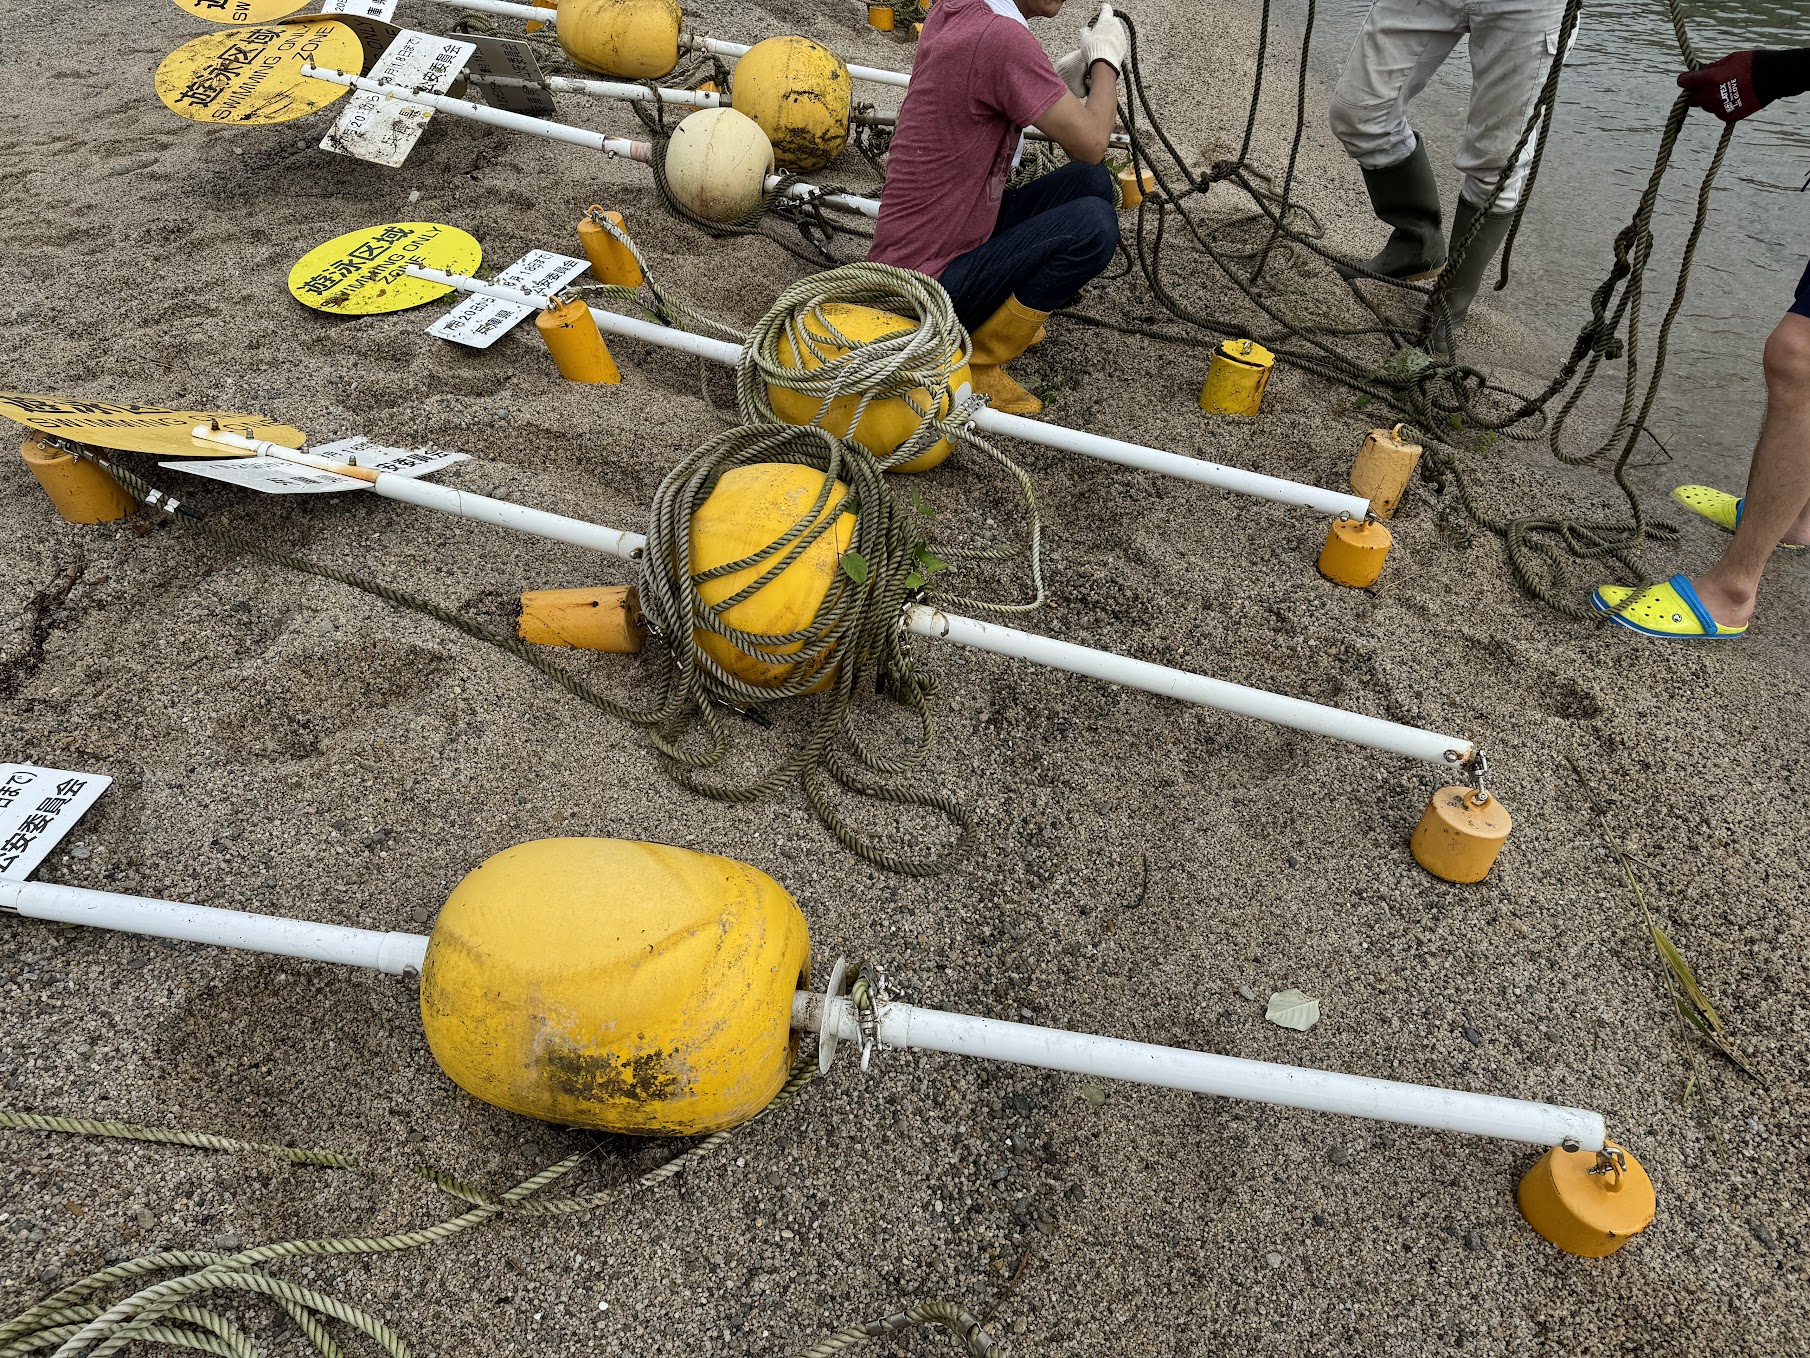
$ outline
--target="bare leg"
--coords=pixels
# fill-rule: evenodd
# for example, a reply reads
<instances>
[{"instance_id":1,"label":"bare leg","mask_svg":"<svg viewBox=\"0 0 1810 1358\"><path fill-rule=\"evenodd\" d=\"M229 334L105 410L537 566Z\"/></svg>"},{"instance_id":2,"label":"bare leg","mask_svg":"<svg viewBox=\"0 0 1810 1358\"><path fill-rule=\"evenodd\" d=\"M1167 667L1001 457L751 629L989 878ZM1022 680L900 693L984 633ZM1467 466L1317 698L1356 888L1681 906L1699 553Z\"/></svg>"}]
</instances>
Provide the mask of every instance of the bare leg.
<instances>
[{"instance_id":1,"label":"bare leg","mask_svg":"<svg viewBox=\"0 0 1810 1358\"><path fill-rule=\"evenodd\" d=\"M1700 598L1720 625L1745 626L1754 612L1758 587L1764 569L1780 542L1810 543L1810 317L1788 312L1768 339L1763 358L1769 398L1765 420L1751 463L1741 521L1729 546L1708 573L1693 581Z\"/></svg>"}]
</instances>

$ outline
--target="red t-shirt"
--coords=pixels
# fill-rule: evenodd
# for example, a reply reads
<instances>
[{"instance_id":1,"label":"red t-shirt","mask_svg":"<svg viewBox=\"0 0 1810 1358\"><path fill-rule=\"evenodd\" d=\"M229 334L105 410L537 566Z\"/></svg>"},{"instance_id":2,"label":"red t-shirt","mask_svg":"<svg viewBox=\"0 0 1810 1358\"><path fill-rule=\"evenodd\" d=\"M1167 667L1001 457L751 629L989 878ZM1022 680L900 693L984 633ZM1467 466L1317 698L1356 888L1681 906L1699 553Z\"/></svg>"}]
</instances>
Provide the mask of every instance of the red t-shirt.
<instances>
[{"instance_id":1,"label":"red t-shirt","mask_svg":"<svg viewBox=\"0 0 1810 1358\"><path fill-rule=\"evenodd\" d=\"M1046 114L1069 89L1023 21L997 13L985 0L938 0L926 21L889 154L885 186L869 259L938 276L957 257L985 242L992 234L1021 132Z\"/></svg>"}]
</instances>

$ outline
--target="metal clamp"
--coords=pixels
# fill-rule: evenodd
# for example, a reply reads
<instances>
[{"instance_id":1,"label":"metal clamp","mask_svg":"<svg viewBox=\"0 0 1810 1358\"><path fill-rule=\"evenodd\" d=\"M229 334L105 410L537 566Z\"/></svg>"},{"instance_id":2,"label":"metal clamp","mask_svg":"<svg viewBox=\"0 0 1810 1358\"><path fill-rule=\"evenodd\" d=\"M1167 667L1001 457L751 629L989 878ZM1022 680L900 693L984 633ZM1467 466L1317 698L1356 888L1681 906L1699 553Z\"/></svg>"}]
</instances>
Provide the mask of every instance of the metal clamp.
<instances>
[{"instance_id":1,"label":"metal clamp","mask_svg":"<svg viewBox=\"0 0 1810 1358\"><path fill-rule=\"evenodd\" d=\"M1483 748L1474 746L1468 759L1452 749L1446 752L1448 762L1457 763L1466 776L1474 792L1474 802L1479 805L1488 803L1492 797L1485 782L1489 769L1489 762Z\"/></svg>"}]
</instances>

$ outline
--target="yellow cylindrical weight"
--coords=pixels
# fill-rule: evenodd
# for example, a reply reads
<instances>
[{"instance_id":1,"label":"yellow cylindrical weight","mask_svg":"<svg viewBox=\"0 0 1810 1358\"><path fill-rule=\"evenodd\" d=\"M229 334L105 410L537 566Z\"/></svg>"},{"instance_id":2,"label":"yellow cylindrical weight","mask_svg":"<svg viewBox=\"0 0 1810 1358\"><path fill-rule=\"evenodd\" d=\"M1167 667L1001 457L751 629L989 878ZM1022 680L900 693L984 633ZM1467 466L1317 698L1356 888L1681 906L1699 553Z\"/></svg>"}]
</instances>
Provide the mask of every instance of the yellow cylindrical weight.
<instances>
[{"instance_id":1,"label":"yellow cylindrical weight","mask_svg":"<svg viewBox=\"0 0 1810 1358\"><path fill-rule=\"evenodd\" d=\"M767 178L775 169L773 149L760 125L733 108L719 107L696 111L679 123L667 145L664 167L667 184L674 198L691 213L711 223L731 223L747 219L759 209Z\"/></svg>"},{"instance_id":2,"label":"yellow cylindrical weight","mask_svg":"<svg viewBox=\"0 0 1810 1358\"><path fill-rule=\"evenodd\" d=\"M829 48L802 36L778 36L757 43L736 62L733 86L733 108L754 120L768 136L777 166L799 171L812 171L827 165L841 153L846 142L852 103L852 84L846 65Z\"/></svg>"},{"instance_id":3,"label":"yellow cylindrical weight","mask_svg":"<svg viewBox=\"0 0 1810 1358\"><path fill-rule=\"evenodd\" d=\"M1341 516L1330 528L1316 566L1323 576L1337 584L1353 588L1368 588L1378 580L1392 543L1392 535L1387 527L1372 520L1355 520Z\"/></svg>"},{"instance_id":4,"label":"yellow cylindrical weight","mask_svg":"<svg viewBox=\"0 0 1810 1358\"><path fill-rule=\"evenodd\" d=\"M635 588L628 586L532 591L521 594L517 630L521 639L535 644L574 647L621 654L639 653L644 646L646 631Z\"/></svg>"},{"instance_id":5,"label":"yellow cylindrical weight","mask_svg":"<svg viewBox=\"0 0 1810 1358\"><path fill-rule=\"evenodd\" d=\"M1521 1179L1517 1197L1522 1215L1541 1236L1570 1254L1597 1259L1612 1254L1649 1226L1656 1216L1656 1195L1649 1175L1633 1156L1613 1143L1607 1143L1607 1150L1620 1156L1617 1164L1613 1154L1601 1165L1597 1153L1552 1148Z\"/></svg>"},{"instance_id":6,"label":"yellow cylindrical weight","mask_svg":"<svg viewBox=\"0 0 1810 1358\"><path fill-rule=\"evenodd\" d=\"M1121 210L1131 210L1137 208L1145 196L1155 188L1156 180L1153 172L1147 170L1140 173L1134 165L1120 170L1116 177L1120 195Z\"/></svg>"},{"instance_id":7,"label":"yellow cylindrical weight","mask_svg":"<svg viewBox=\"0 0 1810 1358\"><path fill-rule=\"evenodd\" d=\"M577 224L577 233L594 277L602 283L626 287L638 287L644 282L644 274L632 250L591 216L587 216ZM624 217L619 212L605 211L594 205L590 211L607 219L619 231L626 233Z\"/></svg>"},{"instance_id":8,"label":"yellow cylindrical weight","mask_svg":"<svg viewBox=\"0 0 1810 1358\"><path fill-rule=\"evenodd\" d=\"M1274 360L1273 354L1255 341L1227 339L1214 355L1200 398L1200 407L1207 412L1249 416L1258 414Z\"/></svg>"},{"instance_id":9,"label":"yellow cylindrical weight","mask_svg":"<svg viewBox=\"0 0 1810 1358\"><path fill-rule=\"evenodd\" d=\"M1416 861L1434 875L1449 882L1470 885L1486 878L1512 830L1512 817L1494 794L1484 798L1472 788L1450 785L1433 793L1411 838L1411 852Z\"/></svg>"},{"instance_id":10,"label":"yellow cylindrical weight","mask_svg":"<svg viewBox=\"0 0 1810 1358\"><path fill-rule=\"evenodd\" d=\"M896 21L896 13L891 5L868 4L867 9L868 21L871 27L879 31L890 32L894 30Z\"/></svg>"},{"instance_id":11,"label":"yellow cylindrical weight","mask_svg":"<svg viewBox=\"0 0 1810 1358\"><path fill-rule=\"evenodd\" d=\"M26 434L20 449L22 460L45 491L59 515L69 522L84 525L116 521L132 514L138 505L112 476L89 460L77 457L52 445L36 431Z\"/></svg>"},{"instance_id":12,"label":"yellow cylindrical weight","mask_svg":"<svg viewBox=\"0 0 1810 1358\"><path fill-rule=\"evenodd\" d=\"M561 0L557 7L557 38L574 63L592 71L621 79L649 79L667 74L677 64L682 17L678 0Z\"/></svg>"},{"instance_id":13,"label":"yellow cylindrical weight","mask_svg":"<svg viewBox=\"0 0 1810 1358\"><path fill-rule=\"evenodd\" d=\"M620 373L604 342L587 305L580 299L573 299L538 313L536 327L553 356L561 376L570 381L589 384L618 384L621 380Z\"/></svg>"},{"instance_id":14,"label":"yellow cylindrical weight","mask_svg":"<svg viewBox=\"0 0 1810 1358\"><path fill-rule=\"evenodd\" d=\"M731 469L693 515L690 569L696 575L750 556L775 542L807 514L821 492L826 474L806 466L764 463ZM847 494L847 486L835 481L826 505L812 525L835 513L837 522L770 582L720 615L727 625L752 634L777 635L798 632L809 625L838 576L841 558L852 540L856 516L836 509ZM725 670L757 687L774 688L788 682L797 666L750 656L713 632L698 628L694 634L703 650ZM700 583L699 592L705 604L718 605L760 578L772 564L764 562ZM826 654L809 663L823 672L819 687L833 678L834 659ZM802 642L773 647L775 653L797 652Z\"/></svg>"},{"instance_id":15,"label":"yellow cylindrical weight","mask_svg":"<svg viewBox=\"0 0 1810 1358\"><path fill-rule=\"evenodd\" d=\"M830 338L830 328L857 346L916 328L912 321L891 313L858 305L832 302L821 305L821 315L807 311L800 321L804 331L819 342L806 346L801 365L808 372L849 352L849 347ZM919 430L921 418L903 396L870 403L852 437L876 456L887 457ZM821 405L821 398L769 383L768 396L774 411L786 424L805 425L813 423ZM849 438L849 422L860 403L860 395L852 393L833 400L823 418L815 422L838 437ZM953 450L945 437L894 470L911 473L927 471L941 464ZM950 378L950 396L937 404L933 413L939 418L947 415L953 401L966 399L971 381L965 363ZM784 367L800 367L800 359L789 336L782 337L777 347L776 359ZM908 394L919 409L929 411L934 406L928 389L921 387Z\"/></svg>"},{"instance_id":16,"label":"yellow cylindrical weight","mask_svg":"<svg viewBox=\"0 0 1810 1358\"><path fill-rule=\"evenodd\" d=\"M784 1083L795 1050L790 1025L793 994L808 981L809 941L805 921L787 892L769 876L742 862L667 846L605 839L567 838L529 842L494 855L463 879L448 897L430 935L420 986L422 1020L431 1052L447 1075L470 1093L504 1109L557 1123L633 1135L695 1135L736 1125L764 1108Z\"/></svg>"},{"instance_id":17,"label":"yellow cylindrical weight","mask_svg":"<svg viewBox=\"0 0 1810 1358\"><path fill-rule=\"evenodd\" d=\"M1391 430L1374 429L1368 434L1354 462L1350 476L1350 483L1354 491L1369 500L1371 512L1380 518L1392 518L1413 475L1423 450L1421 445L1402 438L1403 425L1398 424Z\"/></svg>"}]
</instances>

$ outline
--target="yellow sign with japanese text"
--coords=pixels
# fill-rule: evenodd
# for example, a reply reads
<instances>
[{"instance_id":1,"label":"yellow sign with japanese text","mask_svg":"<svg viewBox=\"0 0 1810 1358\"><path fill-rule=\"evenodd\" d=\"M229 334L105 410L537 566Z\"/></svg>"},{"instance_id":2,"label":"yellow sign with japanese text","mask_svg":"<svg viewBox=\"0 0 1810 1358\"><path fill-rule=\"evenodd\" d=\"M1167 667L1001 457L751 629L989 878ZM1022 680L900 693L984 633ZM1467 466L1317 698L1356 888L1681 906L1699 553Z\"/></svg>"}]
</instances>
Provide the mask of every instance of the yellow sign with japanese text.
<instances>
[{"instance_id":1,"label":"yellow sign with japanese text","mask_svg":"<svg viewBox=\"0 0 1810 1358\"><path fill-rule=\"evenodd\" d=\"M293 266L288 279L289 292L306 306L334 314L365 315L404 310L442 297L454 290L449 286L412 277L405 272L410 262L452 273L471 274L482 261L482 247L474 237L449 225L427 222L404 222L376 226L344 234L309 251Z\"/></svg>"},{"instance_id":2,"label":"yellow sign with japanese text","mask_svg":"<svg viewBox=\"0 0 1810 1358\"><path fill-rule=\"evenodd\" d=\"M193 439L191 432L196 426L212 424L233 434L300 449L307 440L303 431L261 416L232 412L185 411L159 406L100 401L66 395L0 392L0 417L51 436L108 449L165 456L217 458L234 454L229 450Z\"/></svg>"},{"instance_id":3,"label":"yellow sign with japanese text","mask_svg":"<svg viewBox=\"0 0 1810 1358\"><path fill-rule=\"evenodd\" d=\"M174 0L176 7L186 13L215 23L226 24L265 24L306 7L307 0Z\"/></svg>"},{"instance_id":4,"label":"yellow sign with japanese text","mask_svg":"<svg viewBox=\"0 0 1810 1358\"><path fill-rule=\"evenodd\" d=\"M196 122L234 125L282 123L318 111L348 93L348 88L304 74L307 65L355 73L363 72L363 49L356 34L343 24L323 20L319 23L223 29L197 37L172 52L158 67L154 84L161 101L176 114Z\"/></svg>"}]
</instances>

